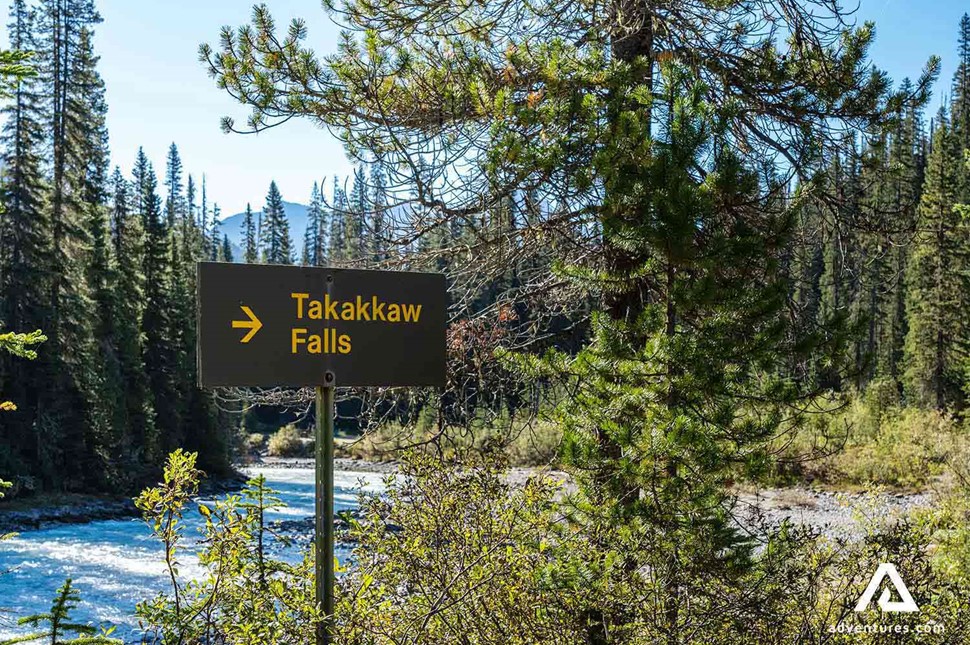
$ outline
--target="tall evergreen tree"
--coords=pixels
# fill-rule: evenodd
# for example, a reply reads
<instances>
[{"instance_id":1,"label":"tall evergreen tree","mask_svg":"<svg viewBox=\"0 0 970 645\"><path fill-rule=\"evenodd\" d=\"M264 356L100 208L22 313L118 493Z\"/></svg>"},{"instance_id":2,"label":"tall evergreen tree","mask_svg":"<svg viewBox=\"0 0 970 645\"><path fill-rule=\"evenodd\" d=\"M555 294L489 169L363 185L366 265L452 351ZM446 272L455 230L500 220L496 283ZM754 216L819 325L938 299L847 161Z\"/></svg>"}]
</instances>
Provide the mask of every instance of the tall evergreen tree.
<instances>
[{"instance_id":1,"label":"tall evergreen tree","mask_svg":"<svg viewBox=\"0 0 970 645\"><path fill-rule=\"evenodd\" d=\"M265 261L270 264L293 264L293 245L289 230L289 224L285 211L283 199L274 180L270 185L263 211L263 224Z\"/></svg>"},{"instance_id":2,"label":"tall evergreen tree","mask_svg":"<svg viewBox=\"0 0 970 645\"><path fill-rule=\"evenodd\" d=\"M876 360L877 374L890 380L902 395L902 367L903 351L908 323L906 315L906 279L909 243L916 228L917 217L916 213L922 190L925 161L922 156L922 112L920 106L910 103L899 109L896 130L892 133L888 154L890 171L888 196L889 212L893 214L896 221L887 254L887 263L891 271L887 286L888 293L883 310L877 314L883 322L883 332ZM907 78L902 85L902 91L912 91L911 83Z\"/></svg>"},{"instance_id":3,"label":"tall evergreen tree","mask_svg":"<svg viewBox=\"0 0 970 645\"><path fill-rule=\"evenodd\" d=\"M253 213L250 204L247 203L243 221L244 243L244 255L243 260L245 263L252 264L259 262L259 254L258 235Z\"/></svg>"},{"instance_id":4,"label":"tall evergreen tree","mask_svg":"<svg viewBox=\"0 0 970 645\"><path fill-rule=\"evenodd\" d=\"M219 261L228 262L232 262L234 261L232 249L231 244L229 240L228 235L223 235L223 237Z\"/></svg>"},{"instance_id":5,"label":"tall evergreen tree","mask_svg":"<svg viewBox=\"0 0 970 645\"><path fill-rule=\"evenodd\" d=\"M141 210L140 215L145 228L145 240L142 270L144 278L144 306L142 314L141 329L144 336L143 351L143 365L148 378L154 413L153 424L158 433L160 449L165 453L182 445L182 416L178 389L174 379L178 364L175 325L172 319L169 238L161 201L157 193L157 176L140 149L135 166L135 185ZM156 459L161 455L153 454L148 459Z\"/></svg>"},{"instance_id":6,"label":"tall evergreen tree","mask_svg":"<svg viewBox=\"0 0 970 645\"><path fill-rule=\"evenodd\" d=\"M175 230L177 223L181 223L182 218L186 217L185 206L185 198L183 192L182 174L183 172L181 159L176 145L173 141L169 148L166 161L165 185L166 189L165 210L168 229Z\"/></svg>"},{"instance_id":7,"label":"tall evergreen tree","mask_svg":"<svg viewBox=\"0 0 970 645\"><path fill-rule=\"evenodd\" d=\"M364 165L355 168L350 192L347 198L346 207L343 212L343 237L344 259L351 262L358 261L366 256L369 245L367 232L364 224L370 211L369 205L368 188L366 184Z\"/></svg>"},{"instance_id":8,"label":"tall evergreen tree","mask_svg":"<svg viewBox=\"0 0 970 645\"><path fill-rule=\"evenodd\" d=\"M190 173L187 178L186 187L186 213L188 224L191 224L194 228L196 225L196 211L197 207L196 200L196 185L193 177Z\"/></svg>"},{"instance_id":9,"label":"tall evergreen tree","mask_svg":"<svg viewBox=\"0 0 970 645\"><path fill-rule=\"evenodd\" d=\"M970 229L956 207L958 184L957 152L959 145L946 113L941 108L932 137L932 147L926 166L926 179L919 207L918 232L914 241L906 276L906 308L909 326L905 342L905 363L904 382L907 399L911 403L943 409L963 404L962 371L967 349L967 332L964 328L966 313L970 307Z\"/></svg>"},{"instance_id":10,"label":"tall evergreen tree","mask_svg":"<svg viewBox=\"0 0 970 645\"><path fill-rule=\"evenodd\" d=\"M49 291L52 280L51 223L46 203L47 186L42 171L45 128L40 108L39 79L29 75L16 82L2 111L5 121L0 139L4 172L0 192L3 208L0 214L0 319L5 328L33 330L47 327L50 320ZM31 435L38 413L38 399L44 387L51 357L44 351L39 361L13 361L7 352L0 353L0 379L3 383L6 397L17 402L17 409L4 415L4 432L0 433L0 467L7 473L21 473L26 463L38 464L42 458L43 447ZM11 48L27 52L34 48L32 27L34 16L24 0L14 0L11 6L8 36Z\"/></svg>"},{"instance_id":11,"label":"tall evergreen tree","mask_svg":"<svg viewBox=\"0 0 970 645\"><path fill-rule=\"evenodd\" d=\"M141 332L145 286L142 271L144 265L145 231L142 220L131 208L131 188L117 167L112 176L112 190L111 213L114 269L116 278L112 308L115 325L114 350L120 374L127 432L119 465L135 475L150 470L154 465L149 460L159 455L158 442L153 421L154 415L147 377L143 367L144 346Z\"/></svg>"},{"instance_id":12,"label":"tall evergreen tree","mask_svg":"<svg viewBox=\"0 0 970 645\"><path fill-rule=\"evenodd\" d=\"M52 286L53 328L55 343L60 327L60 316L66 308L61 306L62 297L77 299L78 295L72 292L82 283L72 281L71 274L84 245L84 236L79 217L77 184L82 174L78 166L86 163L84 152L79 146L89 125L83 121L85 115L82 106L87 99L85 79L78 79L78 55L85 55L81 42L82 37L91 38L86 27L102 21L91 0L41 0L39 4L39 30L41 34L38 45L43 93L46 99L45 112L50 134L51 193L50 200L54 257L54 282Z\"/></svg>"},{"instance_id":13,"label":"tall evergreen tree","mask_svg":"<svg viewBox=\"0 0 970 645\"><path fill-rule=\"evenodd\" d=\"M348 259L345 231L345 224L349 210L345 191L339 185L336 177L333 178L333 187L332 210L330 216L330 225L328 237L328 259L333 264L342 264Z\"/></svg>"},{"instance_id":14,"label":"tall evergreen tree","mask_svg":"<svg viewBox=\"0 0 970 645\"><path fill-rule=\"evenodd\" d=\"M45 115L50 125L52 281L50 292L51 320L46 330L51 339L49 349L57 364L39 406L42 417L37 426L50 433L44 440L51 458L45 478L73 488L101 484L108 422L101 382L94 331L95 311L86 277L90 262L92 222L102 218L108 162L104 86L97 69L91 25L101 21L91 3L83 0L41 2L41 77L45 85Z\"/></svg>"},{"instance_id":15,"label":"tall evergreen tree","mask_svg":"<svg viewBox=\"0 0 970 645\"><path fill-rule=\"evenodd\" d=\"M302 264L306 266L323 266L323 222L322 197L318 183L314 182L311 193L311 197L307 212L307 220L303 243Z\"/></svg>"},{"instance_id":16,"label":"tall evergreen tree","mask_svg":"<svg viewBox=\"0 0 970 645\"><path fill-rule=\"evenodd\" d=\"M368 227L368 237L370 241L369 251L372 261L378 263L386 259L390 233L388 226L389 219L386 210L389 204L387 181L384 166L378 161L371 166L370 181L370 187L371 195L370 199L371 209L370 221Z\"/></svg>"},{"instance_id":17,"label":"tall evergreen tree","mask_svg":"<svg viewBox=\"0 0 970 645\"><path fill-rule=\"evenodd\" d=\"M222 243L221 224L221 210L218 204L213 204L213 217L206 248L206 257L211 261L218 261Z\"/></svg>"},{"instance_id":18,"label":"tall evergreen tree","mask_svg":"<svg viewBox=\"0 0 970 645\"><path fill-rule=\"evenodd\" d=\"M83 136L79 149L81 157L81 206L91 247L85 270L86 284L93 302L93 335L90 355L86 359L92 372L88 375L91 416L97 420L90 428L85 440L93 460L87 465L89 484L104 489L127 480L128 474L124 471L120 459L127 441L128 426L127 413L122 395L123 379L116 353L118 329L113 300L117 297L117 276L111 254L112 249L109 222L109 153L105 85L97 69L99 59L94 53L92 28L85 26L82 30L73 74L75 88L70 94L71 117L85 127L77 127ZM105 357L100 364L96 357Z\"/></svg>"},{"instance_id":19,"label":"tall evergreen tree","mask_svg":"<svg viewBox=\"0 0 970 645\"><path fill-rule=\"evenodd\" d=\"M952 96L951 125L956 141L956 145L962 150L970 148L970 14L965 13L960 20L958 38L958 62L952 85Z\"/></svg>"}]
</instances>

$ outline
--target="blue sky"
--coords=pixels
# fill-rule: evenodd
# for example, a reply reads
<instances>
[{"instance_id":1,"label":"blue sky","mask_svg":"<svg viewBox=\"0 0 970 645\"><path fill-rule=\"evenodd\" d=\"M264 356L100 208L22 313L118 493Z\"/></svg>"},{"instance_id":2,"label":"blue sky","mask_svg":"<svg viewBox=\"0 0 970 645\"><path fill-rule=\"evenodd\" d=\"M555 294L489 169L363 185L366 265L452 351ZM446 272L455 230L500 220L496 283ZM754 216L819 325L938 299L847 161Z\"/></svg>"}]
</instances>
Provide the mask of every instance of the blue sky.
<instances>
[{"instance_id":1,"label":"blue sky","mask_svg":"<svg viewBox=\"0 0 970 645\"><path fill-rule=\"evenodd\" d=\"M197 46L204 41L216 44L221 25L239 25L249 20L251 3L246 0L100 0L98 6L105 21L98 29L96 44L102 60L102 73L107 84L113 162L128 172L138 146L142 145L161 173L167 148L173 140L179 145L186 169L198 178L205 171L210 199L219 203L225 215L241 211L249 201L257 208L262 205L270 179L275 179L287 201L308 202L312 181L351 173L351 165L332 136L307 122L293 122L257 136L224 135L219 128L219 117L228 114L243 120L247 112L216 87L197 59ZM960 17L970 6L955 0L861 0L857 19L877 22L877 38L872 59L898 82L906 76L916 77L930 54L943 56L942 76L936 90L948 87L955 67L957 26ZM333 50L337 32L316 0L266 0L281 26L297 15L308 20L311 47L322 54Z\"/></svg>"},{"instance_id":2,"label":"blue sky","mask_svg":"<svg viewBox=\"0 0 970 645\"><path fill-rule=\"evenodd\" d=\"M220 117L231 114L244 123L247 111L218 89L198 59L197 46L204 41L217 45L221 25L240 25L249 21L252 3L243 0L99 0L98 7L104 21L98 28L96 46L101 56L101 70L107 86L112 160L127 173L141 144L161 175L167 148L174 141L179 147L185 168L199 180L205 172L209 199L219 203L224 215L240 212L249 201L258 209L263 205L270 180L275 178L286 201L308 202L313 181L353 172L340 145L327 133L305 121L294 121L259 135L226 135L219 128ZM268 0L281 27L297 16L305 17L311 29L312 46L321 54L332 50L338 31L321 9L318 0Z\"/></svg>"}]
</instances>

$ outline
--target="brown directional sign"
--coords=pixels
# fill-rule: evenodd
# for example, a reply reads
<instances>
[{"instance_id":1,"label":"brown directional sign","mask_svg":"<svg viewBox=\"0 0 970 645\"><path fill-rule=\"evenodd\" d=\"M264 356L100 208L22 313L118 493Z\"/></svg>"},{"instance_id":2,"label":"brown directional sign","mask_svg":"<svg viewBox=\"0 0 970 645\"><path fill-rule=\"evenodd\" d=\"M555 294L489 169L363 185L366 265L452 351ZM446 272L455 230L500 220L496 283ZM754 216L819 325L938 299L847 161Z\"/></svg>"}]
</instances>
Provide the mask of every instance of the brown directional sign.
<instances>
[{"instance_id":1,"label":"brown directional sign","mask_svg":"<svg viewBox=\"0 0 970 645\"><path fill-rule=\"evenodd\" d=\"M295 386L318 385L362 386L444 386L445 379L446 284L442 274L200 262L198 270L198 354L200 382L203 386Z\"/></svg>"}]
</instances>

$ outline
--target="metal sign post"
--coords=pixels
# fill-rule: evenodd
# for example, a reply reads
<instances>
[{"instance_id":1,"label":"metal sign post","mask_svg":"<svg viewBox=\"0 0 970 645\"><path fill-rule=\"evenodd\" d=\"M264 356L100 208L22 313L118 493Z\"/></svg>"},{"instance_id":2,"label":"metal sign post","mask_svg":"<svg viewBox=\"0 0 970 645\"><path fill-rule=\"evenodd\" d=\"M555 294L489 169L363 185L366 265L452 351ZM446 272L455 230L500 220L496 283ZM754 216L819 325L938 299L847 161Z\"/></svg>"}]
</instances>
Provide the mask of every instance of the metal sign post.
<instances>
[{"instance_id":1,"label":"metal sign post","mask_svg":"<svg viewBox=\"0 0 970 645\"><path fill-rule=\"evenodd\" d=\"M343 386L441 386L445 385L447 299L445 278L442 274L207 262L198 264L198 335L197 348L199 380L202 387L229 386L239 387L316 386L315 458L315 592L323 617L315 627L317 645L331 645L334 607L334 390L337 380Z\"/></svg>"},{"instance_id":2,"label":"metal sign post","mask_svg":"<svg viewBox=\"0 0 970 645\"><path fill-rule=\"evenodd\" d=\"M316 645L330 645L331 622L334 611L334 564L335 560L333 515L334 507L334 385L316 387L315 428L315 566L316 599L325 618L316 624ZM333 374L327 373L328 380L333 382Z\"/></svg>"}]
</instances>

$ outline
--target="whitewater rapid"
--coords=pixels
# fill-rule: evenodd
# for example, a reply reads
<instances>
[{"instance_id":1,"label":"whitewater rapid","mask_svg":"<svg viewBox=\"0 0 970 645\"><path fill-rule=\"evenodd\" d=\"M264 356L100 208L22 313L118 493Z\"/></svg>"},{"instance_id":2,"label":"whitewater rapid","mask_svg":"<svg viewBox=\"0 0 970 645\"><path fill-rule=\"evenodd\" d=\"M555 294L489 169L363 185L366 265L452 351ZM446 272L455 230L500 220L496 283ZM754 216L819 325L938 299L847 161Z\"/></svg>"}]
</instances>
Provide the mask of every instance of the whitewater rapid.
<instances>
[{"instance_id":1,"label":"whitewater rapid","mask_svg":"<svg viewBox=\"0 0 970 645\"><path fill-rule=\"evenodd\" d=\"M82 595L82 601L74 614L75 622L118 626L117 635L124 638L138 626L133 612L136 604L171 588L162 560L164 550L141 519L132 518L65 525L25 532L14 538L0 543L0 641L29 631L16 625L16 618L49 610L51 599L68 576ZM262 475L289 507L267 513L267 521L311 517L314 512L313 470L299 468L255 468L244 471L250 476ZM335 475L335 510L339 512L356 507L360 491L379 492L383 487L381 474L338 471ZM184 577L199 576L201 572L195 557L188 553L182 555L180 571ZM202 523L195 512L187 517L186 537L193 539ZM291 551L282 553L282 557L295 560L301 556L295 546ZM346 557L346 551L338 552L338 557Z\"/></svg>"}]
</instances>

